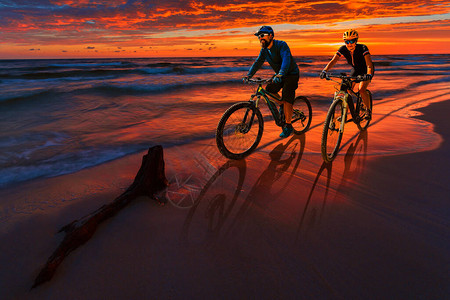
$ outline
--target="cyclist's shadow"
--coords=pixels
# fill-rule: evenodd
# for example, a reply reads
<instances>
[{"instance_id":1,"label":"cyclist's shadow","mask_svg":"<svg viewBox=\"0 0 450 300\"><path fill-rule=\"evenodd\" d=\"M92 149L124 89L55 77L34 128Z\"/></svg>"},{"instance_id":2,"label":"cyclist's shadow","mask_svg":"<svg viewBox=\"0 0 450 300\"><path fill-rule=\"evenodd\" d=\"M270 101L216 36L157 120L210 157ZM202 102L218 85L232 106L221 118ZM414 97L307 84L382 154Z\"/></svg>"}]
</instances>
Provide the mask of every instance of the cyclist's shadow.
<instances>
[{"instance_id":1,"label":"cyclist's shadow","mask_svg":"<svg viewBox=\"0 0 450 300\"><path fill-rule=\"evenodd\" d=\"M301 235L307 236L310 230L319 225L324 214L329 192L332 175L332 167L333 163L329 163L323 162L314 181L301 215L295 241L297 243ZM350 145L344 157L344 169L341 181L340 182L336 189L336 193L342 191L348 184L348 180L356 177L360 174L365 163L367 151L367 143L368 135L367 131L363 131L359 134L355 143ZM323 174L326 170L326 181L324 195L322 201L314 201L312 197L316 189L318 182ZM359 158L356 162L354 160L355 156ZM356 163L356 167L353 171L352 166L355 167Z\"/></svg>"},{"instance_id":2,"label":"cyclist's shadow","mask_svg":"<svg viewBox=\"0 0 450 300\"><path fill-rule=\"evenodd\" d=\"M266 169L261 174L250 191L247 197L249 203L252 202L260 206L266 207L271 202L279 200L280 195L285 191L285 189L289 184L297 170L303 155L305 146L305 135L302 134L297 136L295 135L285 143L278 144L269 154L270 162ZM281 187L277 187L275 191L273 189L282 176L286 174L291 167L290 173Z\"/></svg>"},{"instance_id":3,"label":"cyclist's shadow","mask_svg":"<svg viewBox=\"0 0 450 300\"><path fill-rule=\"evenodd\" d=\"M228 227L229 228L225 233L225 235L229 234L233 228L234 228L245 218L247 213L252 205L256 205L261 208L264 209L270 206L272 202L280 200L280 196L286 189L293 177L299 165L302 158L305 146L305 135L294 136L285 144L283 143L278 144L268 155L271 159L269 165L260 175L246 197L235 216ZM272 187L289 169L294 161L294 164L285 183L274 192L272 191Z\"/></svg>"},{"instance_id":4,"label":"cyclist's shadow","mask_svg":"<svg viewBox=\"0 0 450 300\"><path fill-rule=\"evenodd\" d=\"M231 233L236 228L236 224L245 216L251 204L255 203L260 206L266 206L268 202L275 201L279 195L289 183L296 171L301 160L305 146L305 135L294 136L286 143L281 143L274 148L269 154L270 162L268 166L261 174L258 178L248 194L242 202L238 201L247 172L247 164L245 160L235 161L231 160L227 162L220 168L216 172L205 185L194 204L190 209L182 228L181 235L181 241L187 243L196 241L208 245L212 244L219 236L226 236ZM271 193L271 187L291 166L293 162L292 171L283 186L275 193ZM226 186L217 190L216 186L221 184L226 181ZM235 185L237 188L230 190L229 185ZM260 199L272 199L270 201ZM227 221L231 217L233 218Z\"/></svg>"},{"instance_id":5,"label":"cyclist's shadow","mask_svg":"<svg viewBox=\"0 0 450 300\"><path fill-rule=\"evenodd\" d=\"M368 134L367 130L360 132L355 142L350 145L344 157L344 164L345 162L342 178L336 190L338 192L347 187L354 185L354 180L361 174L364 169L365 164L367 155Z\"/></svg>"}]
</instances>

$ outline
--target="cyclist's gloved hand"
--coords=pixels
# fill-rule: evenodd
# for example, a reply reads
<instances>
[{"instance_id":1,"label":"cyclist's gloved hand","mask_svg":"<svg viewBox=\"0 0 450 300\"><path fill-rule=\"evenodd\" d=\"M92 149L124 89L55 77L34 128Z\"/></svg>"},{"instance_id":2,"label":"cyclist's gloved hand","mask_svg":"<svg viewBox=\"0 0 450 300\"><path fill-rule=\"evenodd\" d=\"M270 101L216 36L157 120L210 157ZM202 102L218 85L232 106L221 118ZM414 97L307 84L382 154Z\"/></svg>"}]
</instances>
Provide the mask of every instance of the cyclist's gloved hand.
<instances>
[{"instance_id":1,"label":"cyclist's gloved hand","mask_svg":"<svg viewBox=\"0 0 450 300\"><path fill-rule=\"evenodd\" d=\"M322 79L326 78L327 72L323 70L322 70L319 76L320 76L320 79Z\"/></svg>"},{"instance_id":2,"label":"cyclist's gloved hand","mask_svg":"<svg viewBox=\"0 0 450 300\"><path fill-rule=\"evenodd\" d=\"M273 82L278 84L279 83L283 82L282 81L282 75L278 75L280 74L276 75L273 79Z\"/></svg>"},{"instance_id":3,"label":"cyclist's gloved hand","mask_svg":"<svg viewBox=\"0 0 450 300\"><path fill-rule=\"evenodd\" d=\"M373 76L370 74L364 74L363 77L363 81L367 81L372 79Z\"/></svg>"},{"instance_id":4,"label":"cyclist's gloved hand","mask_svg":"<svg viewBox=\"0 0 450 300\"><path fill-rule=\"evenodd\" d=\"M253 76L245 76L244 75L243 80L244 83L248 83L249 79Z\"/></svg>"}]
</instances>

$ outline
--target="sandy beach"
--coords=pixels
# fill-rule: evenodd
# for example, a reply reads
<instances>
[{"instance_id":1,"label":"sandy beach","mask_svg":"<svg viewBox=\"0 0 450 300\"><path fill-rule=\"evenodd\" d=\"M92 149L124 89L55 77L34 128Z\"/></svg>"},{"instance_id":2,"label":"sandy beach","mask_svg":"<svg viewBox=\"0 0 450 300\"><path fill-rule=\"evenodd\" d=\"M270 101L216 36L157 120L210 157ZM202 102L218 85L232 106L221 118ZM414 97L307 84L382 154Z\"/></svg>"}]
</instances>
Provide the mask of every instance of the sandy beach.
<instances>
[{"instance_id":1,"label":"sandy beach","mask_svg":"<svg viewBox=\"0 0 450 300\"><path fill-rule=\"evenodd\" d=\"M165 148L166 175L172 185L162 194L170 201L164 206L149 198L141 197L113 218L102 224L90 241L73 252L62 263L51 281L30 291L34 278L64 236L56 233L61 227L114 200L132 181L140 165L143 152L71 174L45 179L38 179L0 190L1 203L0 254L0 292L2 299L355 299L443 299L449 296L450 231L449 226L449 148L450 130L446 114L450 109L448 89L445 82L411 95L405 103L390 104L389 97L375 103L373 121L367 132L360 134L354 124L347 126L340 154L331 165L324 164L319 151L324 111L316 110L311 129L306 134L283 140L278 139L279 129L267 122L262 141L256 152L243 161L228 161L219 154L213 139Z\"/></svg>"}]
</instances>

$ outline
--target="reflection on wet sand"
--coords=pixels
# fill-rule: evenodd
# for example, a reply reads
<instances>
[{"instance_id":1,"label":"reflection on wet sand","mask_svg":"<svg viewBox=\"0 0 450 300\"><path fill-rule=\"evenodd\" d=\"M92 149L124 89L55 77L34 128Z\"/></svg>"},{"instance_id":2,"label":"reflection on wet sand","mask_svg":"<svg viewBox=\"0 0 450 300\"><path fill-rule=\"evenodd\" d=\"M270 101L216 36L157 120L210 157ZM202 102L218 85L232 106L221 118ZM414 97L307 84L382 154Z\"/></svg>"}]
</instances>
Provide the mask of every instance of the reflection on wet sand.
<instances>
[{"instance_id":1,"label":"reflection on wet sand","mask_svg":"<svg viewBox=\"0 0 450 300\"><path fill-rule=\"evenodd\" d=\"M347 186L351 182L358 178L358 177L363 171L367 156L368 142L368 131L362 131L357 137L356 141L353 143L351 143L344 157L344 169L341 181L337 189L339 191ZM355 157L356 161L354 162Z\"/></svg>"},{"instance_id":2,"label":"reflection on wet sand","mask_svg":"<svg viewBox=\"0 0 450 300\"><path fill-rule=\"evenodd\" d=\"M224 238L236 232L239 228L240 224L245 223L245 219L250 210L257 210L261 213L276 206L291 205L283 201L283 195L293 179L297 180L300 172L299 166L302 159L306 143L304 135L293 137L285 143L281 142L269 153L269 164L251 184L247 184L248 162L244 160L237 161L231 160L222 165L211 177L204 186L195 200L186 217L181 234L181 240L188 244L212 245L219 238ZM363 171L367 153L368 132L364 131L348 140L349 145L344 157L344 166L339 165L339 161L332 163L322 163L309 189L304 182L301 187L303 191L309 190L307 197L301 198L302 192L292 196L297 203L304 203L295 237L296 243L319 223L324 213L327 201L334 200L345 193L357 180ZM317 189L322 177L324 180L323 188ZM335 174L332 173L333 165L337 164ZM298 181L293 186L299 186ZM334 193L329 193L331 188ZM341 176L340 181L336 179Z\"/></svg>"},{"instance_id":3,"label":"reflection on wet sand","mask_svg":"<svg viewBox=\"0 0 450 300\"><path fill-rule=\"evenodd\" d=\"M331 180L332 162L330 163L323 162L318 172L313 184L306 202L300 219L300 223L297 232L295 241L298 242L300 235L307 235L308 231L316 225L320 220L323 214L325 207ZM322 174L326 169L326 184L325 191L323 197L322 203L320 205L319 201L313 201L316 203L311 203L312 196L315 190L317 184ZM318 197L314 198L318 200Z\"/></svg>"},{"instance_id":4,"label":"reflection on wet sand","mask_svg":"<svg viewBox=\"0 0 450 300\"><path fill-rule=\"evenodd\" d=\"M299 225L296 236L296 243L299 242L300 236L308 236L308 234L313 228L319 224L324 213L330 187L332 176L332 172L333 162L329 163L323 162L319 169L307 199L301 216ZM342 177L339 184L335 190L337 195L345 193L345 188L350 188L351 184L355 182L362 172L364 167L367 153L367 146L368 132L363 130L357 137L356 141L349 146L344 158L344 169L342 173ZM322 176L326 176L325 179L326 183L323 193L323 199L320 194L313 198L313 194L319 181ZM349 144L352 140L351 138L348 142Z\"/></svg>"}]
</instances>

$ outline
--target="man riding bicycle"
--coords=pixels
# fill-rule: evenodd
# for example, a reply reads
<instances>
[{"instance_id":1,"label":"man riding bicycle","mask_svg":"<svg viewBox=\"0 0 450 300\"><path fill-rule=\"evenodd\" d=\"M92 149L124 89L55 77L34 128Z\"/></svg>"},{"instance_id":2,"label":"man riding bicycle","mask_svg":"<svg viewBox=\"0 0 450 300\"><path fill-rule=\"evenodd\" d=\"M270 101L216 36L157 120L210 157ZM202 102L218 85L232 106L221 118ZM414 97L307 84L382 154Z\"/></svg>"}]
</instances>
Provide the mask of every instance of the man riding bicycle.
<instances>
[{"instance_id":1,"label":"man riding bicycle","mask_svg":"<svg viewBox=\"0 0 450 300\"><path fill-rule=\"evenodd\" d=\"M345 45L341 46L337 52L323 70L320 74L320 78L322 79L326 78L326 74L337 62L341 56L345 57L349 65L352 66L351 76L355 76L362 75L364 80L359 82L359 91L364 104L368 108L370 107L370 97L367 91L367 88L374 75L374 68L370 53L366 45L361 44L357 44L359 36L356 30L350 29L344 32L343 37ZM371 119L371 111L367 109L365 118Z\"/></svg>"},{"instance_id":2,"label":"man riding bicycle","mask_svg":"<svg viewBox=\"0 0 450 300\"><path fill-rule=\"evenodd\" d=\"M281 100L276 102L280 105L280 113L284 110L286 125L284 126L280 137L285 138L289 136L293 132L293 128L291 122L293 111L293 105L295 97L295 91L298 87L299 73L299 69L294 59L286 42L274 39L274 30L269 26L262 26L254 35L258 37L261 46L261 50L259 55L249 70L247 76L243 78L245 81L251 78L261 67L266 59L276 74L272 82L265 87L268 92L276 94L283 88Z\"/></svg>"}]
</instances>

